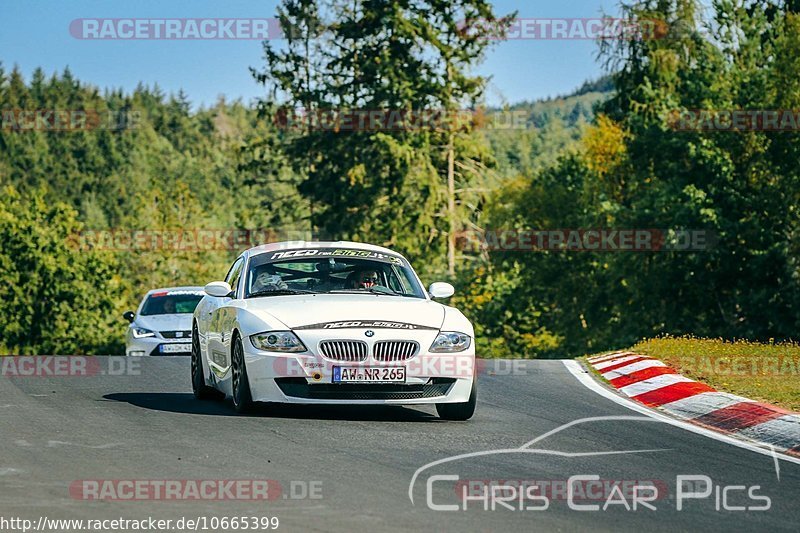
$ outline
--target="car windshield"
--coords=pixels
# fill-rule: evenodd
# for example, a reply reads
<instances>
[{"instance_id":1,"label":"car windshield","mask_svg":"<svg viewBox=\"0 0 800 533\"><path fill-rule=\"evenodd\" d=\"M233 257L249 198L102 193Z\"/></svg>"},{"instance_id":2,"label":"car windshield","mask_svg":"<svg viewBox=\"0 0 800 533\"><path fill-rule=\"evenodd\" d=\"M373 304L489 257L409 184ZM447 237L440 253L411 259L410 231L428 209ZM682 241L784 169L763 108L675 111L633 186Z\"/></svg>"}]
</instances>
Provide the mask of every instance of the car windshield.
<instances>
[{"instance_id":1,"label":"car windshield","mask_svg":"<svg viewBox=\"0 0 800 533\"><path fill-rule=\"evenodd\" d=\"M380 253L356 250L340 250L312 249L260 254L251 259L246 282L246 297L254 297L300 293L369 293L394 296L425 298L425 294L410 266L400 257Z\"/></svg>"},{"instance_id":2,"label":"car windshield","mask_svg":"<svg viewBox=\"0 0 800 533\"><path fill-rule=\"evenodd\" d=\"M203 296L203 292L193 291L165 291L153 293L147 297L142 308L141 315L187 314L192 314Z\"/></svg>"}]
</instances>

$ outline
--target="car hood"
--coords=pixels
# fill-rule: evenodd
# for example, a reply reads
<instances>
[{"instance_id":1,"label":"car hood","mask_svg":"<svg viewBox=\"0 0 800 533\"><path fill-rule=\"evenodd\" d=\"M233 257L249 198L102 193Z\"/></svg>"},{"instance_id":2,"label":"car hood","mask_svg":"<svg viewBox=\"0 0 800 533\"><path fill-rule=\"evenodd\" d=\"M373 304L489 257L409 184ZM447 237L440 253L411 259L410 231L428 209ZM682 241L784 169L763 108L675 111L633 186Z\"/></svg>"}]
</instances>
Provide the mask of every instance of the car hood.
<instances>
[{"instance_id":1,"label":"car hood","mask_svg":"<svg viewBox=\"0 0 800 533\"><path fill-rule=\"evenodd\" d=\"M268 322L270 315L292 329L334 329L346 327L391 327L401 329L439 329L444 321L445 308L439 303L423 299L377 295L329 294L319 294L304 296L275 296L247 299L244 308ZM379 324L383 322L395 324Z\"/></svg>"},{"instance_id":2,"label":"car hood","mask_svg":"<svg viewBox=\"0 0 800 533\"><path fill-rule=\"evenodd\" d=\"M181 314L148 315L146 316L140 315L136 317L135 324L136 326L155 331L169 331L180 330L187 331L191 330L192 324L192 314L181 313Z\"/></svg>"}]
</instances>

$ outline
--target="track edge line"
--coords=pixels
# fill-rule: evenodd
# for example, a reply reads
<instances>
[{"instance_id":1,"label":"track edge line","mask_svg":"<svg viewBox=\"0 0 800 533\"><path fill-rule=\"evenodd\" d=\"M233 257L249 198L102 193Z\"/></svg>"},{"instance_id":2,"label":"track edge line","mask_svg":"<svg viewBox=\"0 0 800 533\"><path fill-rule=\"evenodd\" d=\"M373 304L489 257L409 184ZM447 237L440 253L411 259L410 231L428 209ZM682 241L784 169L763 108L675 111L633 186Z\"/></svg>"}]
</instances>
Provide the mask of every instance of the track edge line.
<instances>
[{"instance_id":1,"label":"track edge line","mask_svg":"<svg viewBox=\"0 0 800 533\"><path fill-rule=\"evenodd\" d=\"M599 383L582 364L574 360L563 360L562 362L570 373L583 385L597 394L631 410L644 414L662 422L741 448L770 457L777 457L785 461L800 465L800 458L790 456L772 449L760 446L753 442L745 441L701 427L654 410L643 405L623 397Z\"/></svg>"}]
</instances>

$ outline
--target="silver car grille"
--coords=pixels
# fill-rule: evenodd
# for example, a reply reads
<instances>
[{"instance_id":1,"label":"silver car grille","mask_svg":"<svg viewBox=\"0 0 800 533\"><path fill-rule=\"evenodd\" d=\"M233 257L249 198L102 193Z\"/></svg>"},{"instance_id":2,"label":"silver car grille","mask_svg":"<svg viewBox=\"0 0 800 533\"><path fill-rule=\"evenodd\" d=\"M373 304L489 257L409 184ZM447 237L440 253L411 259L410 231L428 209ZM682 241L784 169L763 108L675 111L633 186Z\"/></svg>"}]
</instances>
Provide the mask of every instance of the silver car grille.
<instances>
[{"instance_id":1,"label":"silver car grille","mask_svg":"<svg viewBox=\"0 0 800 533\"><path fill-rule=\"evenodd\" d=\"M165 338L172 339L176 338L180 338L191 339L191 330L169 330L167 331L160 331L159 333Z\"/></svg>"},{"instance_id":2,"label":"silver car grille","mask_svg":"<svg viewBox=\"0 0 800 533\"><path fill-rule=\"evenodd\" d=\"M368 350L367 345L364 341L348 340L325 340L320 343L320 350L323 356L336 361L357 362L361 362L366 360Z\"/></svg>"},{"instance_id":3,"label":"silver car grille","mask_svg":"<svg viewBox=\"0 0 800 533\"><path fill-rule=\"evenodd\" d=\"M419 343L412 341L398 341L379 341L375 343L373 350L373 356L376 361L385 362L405 361L415 356L419 348Z\"/></svg>"}]
</instances>

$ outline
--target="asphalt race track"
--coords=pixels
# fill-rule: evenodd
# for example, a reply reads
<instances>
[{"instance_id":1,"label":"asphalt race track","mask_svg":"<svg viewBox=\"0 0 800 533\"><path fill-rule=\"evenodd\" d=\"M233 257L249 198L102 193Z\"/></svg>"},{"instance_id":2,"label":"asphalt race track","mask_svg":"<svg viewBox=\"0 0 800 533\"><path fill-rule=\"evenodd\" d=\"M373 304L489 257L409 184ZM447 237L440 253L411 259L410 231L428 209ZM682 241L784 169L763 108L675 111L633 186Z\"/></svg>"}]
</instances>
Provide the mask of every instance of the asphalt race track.
<instances>
[{"instance_id":1,"label":"asphalt race track","mask_svg":"<svg viewBox=\"0 0 800 533\"><path fill-rule=\"evenodd\" d=\"M249 416L237 416L228 403L195 401L190 393L189 358L141 358L140 371L85 377L0 377L0 516L9 517L167 519L234 516L279 517L281 530L344 531L531 531L535 530L650 531L796 531L800 522L800 465L766 456L647 418L599 395L582 385L560 361L526 361L509 375L481 375L478 411L470 422L442 422L430 408L369 408L266 407ZM601 480L653 482L662 489L649 508L640 505L634 512L620 503L601 510L607 496L575 502L582 505L601 504L599 511L571 510L565 495L550 494L547 510L519 510L519 501L485 510L491 499L467 501L468 510L437 511L427 508L428 496L435 505L460 505L459 484L473 480L541 480L557 485L576 475L597 475ZM139 501L86 501L80 491L69 491L77 480L251 480L276 479L281 488L270 501L235 500L215 501L147 499ZM414 473L426 464L460 454L516 448L563 425L586 417L631 417L590 421L570 426L516 452L476 454L421 470L412 488L414 505L408 496ZM709 498L684 499L682 511L677 510L678 475L708 476L714 485ZM459 476L459 482L434 478L430 495L426 487L432 475ZM745 510L764 505L764 495L769 499L769 511ZM544 502L525 500L522 506L542 507Z\"/></svg>"}]
</instances>

